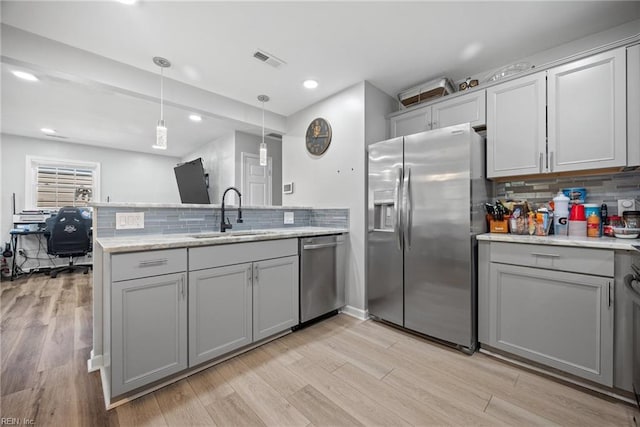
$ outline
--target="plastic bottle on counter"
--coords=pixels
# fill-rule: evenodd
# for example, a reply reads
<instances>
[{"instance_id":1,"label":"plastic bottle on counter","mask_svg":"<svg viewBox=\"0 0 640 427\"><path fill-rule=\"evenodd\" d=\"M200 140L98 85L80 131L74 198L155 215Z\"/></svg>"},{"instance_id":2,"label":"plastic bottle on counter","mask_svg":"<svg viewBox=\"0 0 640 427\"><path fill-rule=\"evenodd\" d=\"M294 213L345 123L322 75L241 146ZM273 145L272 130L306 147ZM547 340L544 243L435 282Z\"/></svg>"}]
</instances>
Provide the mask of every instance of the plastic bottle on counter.
<instances>
[{"instance_id":1,"label":"plastic bottle on counter","mask_svg":"<svg viewBox=\"0 0 640 427\"><path fill-rule=\"evenodd\" d=\"M600 237L600 217L598 213L594 211L592 211L587 218L587 237Z\"/></svg>"},{"instance_id":2,"label":"plastic bottle on counter","mask_svg":"<svg viewBox=\"0 0 640 427\"><path fill-rule=\"evenodd\" d=\"M554 227L554 233L557 235L562 235L566 236L568 232L569 203L570 199L560 190L553 199L554 205L553 219Z\"/></svg>"}]
</instances>

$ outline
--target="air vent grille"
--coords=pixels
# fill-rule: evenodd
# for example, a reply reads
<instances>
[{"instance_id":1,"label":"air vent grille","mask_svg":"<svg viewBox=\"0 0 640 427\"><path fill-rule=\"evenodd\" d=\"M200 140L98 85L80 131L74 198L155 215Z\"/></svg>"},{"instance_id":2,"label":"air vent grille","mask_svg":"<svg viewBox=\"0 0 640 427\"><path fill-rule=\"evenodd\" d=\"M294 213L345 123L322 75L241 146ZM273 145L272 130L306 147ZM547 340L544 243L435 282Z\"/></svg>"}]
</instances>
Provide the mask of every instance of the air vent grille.
<instances>
[{"instance_id":1,"label":"air vent grille","mask_svg":"<svg viewBox=\"0 0 640 427\"><path fill-rule=\"evenodd\" d=\"M275 68L278 68L286 63L282 60L278 58L273 55L261 50L254 51L253 57Z\"/></svg>"},{"instance_id":2,"label":"air vent grille","mask_svg":"<svg viewBox=\"0 0 640 427\"><path fill-rule=\"evenodd\" d=\"M277 139L282 139L282 135L275 133L270 133L264 136Z\"/></svg>"}]
</instances>

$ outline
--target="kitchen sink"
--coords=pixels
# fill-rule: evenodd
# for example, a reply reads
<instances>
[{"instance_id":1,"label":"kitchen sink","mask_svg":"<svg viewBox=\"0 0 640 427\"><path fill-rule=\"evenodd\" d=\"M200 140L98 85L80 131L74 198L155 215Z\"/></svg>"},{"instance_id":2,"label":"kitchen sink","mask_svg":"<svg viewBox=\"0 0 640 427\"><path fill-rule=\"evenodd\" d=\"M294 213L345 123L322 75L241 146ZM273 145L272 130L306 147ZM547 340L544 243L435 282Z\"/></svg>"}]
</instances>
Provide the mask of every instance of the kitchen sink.
<instances>
[{"instance_id":1,"label":"kitchen sink","mask_svg":"<svg viewBox=\"0 0 640 427\"><path fill-rule=\"evenodd\" d=\"M246 231L233 231L229 232L229 231L223 233L221 232L203 233L193 234L188 237L199 239L222 238L226 237L243 236L248 236L261 235L268 234L268 231L252 231L248 230Z\"/></svg>"}]
</instances>

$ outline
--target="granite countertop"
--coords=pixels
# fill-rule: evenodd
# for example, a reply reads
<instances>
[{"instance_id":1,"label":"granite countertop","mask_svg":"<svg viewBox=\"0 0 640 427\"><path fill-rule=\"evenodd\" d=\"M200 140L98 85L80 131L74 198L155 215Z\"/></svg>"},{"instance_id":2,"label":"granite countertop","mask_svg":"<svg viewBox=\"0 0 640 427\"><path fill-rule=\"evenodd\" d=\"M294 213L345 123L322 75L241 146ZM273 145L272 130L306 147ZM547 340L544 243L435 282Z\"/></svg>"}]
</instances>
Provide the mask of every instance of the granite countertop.
<instances>
[{"instance_id":1,"label":"granite countertop","mask_svg":"<svg viewBox=\"0 0 640 427\"><path fill-rule=\"evenodd\" d=\"M121 208L164 208L175 209L179 208L194 209L217 209L221 208L221 204L192 204L170 203L157 203L135 202L94 202L89 205L98 208L102 207ZM256 209L279 210L304 210L317 209L321 210L332 209L347 209L343 207L327 207L317 208L302 206L255 206L243 205L241 209ZM233 204L225 204L225 207L231 209L237 209L237 205Z\"/></svg>"},{"instance_id":2,"label":"granite countertop","mask_svg":"<svg viewBox=\"0 0 640 427\"><path fill-rule=\"evenodd\" d=\"M501 242L551 245L558 246L566 246L592 248L626 250L636 250L632 245L640 246L640 239L626 239L611 237L600 237L602 238L567 236L536 236L509 234L492 233L487 233L476 236L478 240Z\"/></svg>"},{"instance_id":3,"label":"granite countertop","mask_svg":"<svg viewBox=\"0 0 640 427\"><path fill-rule=\"evenodd\" d=\"M333 234L348 233L349 229L332 227L292 227L288 228L281 228L239 231L192 233L186 234L144 235L96 238L95 243L101 246L104 252L113 253L131 252L172 248L193 247L244 242L315 236Z\"/></svg>"}]
</instances>

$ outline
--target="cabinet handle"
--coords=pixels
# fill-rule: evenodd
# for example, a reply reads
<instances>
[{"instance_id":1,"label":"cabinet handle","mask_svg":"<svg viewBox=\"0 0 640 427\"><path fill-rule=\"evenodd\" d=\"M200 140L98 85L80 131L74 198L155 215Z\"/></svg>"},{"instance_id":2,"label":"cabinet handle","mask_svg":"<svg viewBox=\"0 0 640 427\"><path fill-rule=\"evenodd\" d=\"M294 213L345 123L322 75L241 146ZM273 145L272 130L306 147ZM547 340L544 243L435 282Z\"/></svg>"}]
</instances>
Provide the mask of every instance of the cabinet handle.
<instances>
[{"instance_id":1,"label":"cabinet handle","mask_svg":"<svg viewBox=\"0 0 640 427\"><path fill-rule=\"evenodd\" d=\"M560 256L559 254L555 254L541 253L530 253L535 256L539 256L553 258L559 258Z\"/></svg>"},{"instance_id":2,"label":"cabinet handle","mask_svg":"<svg viewBox=\"0 0 640 427\"><path fill-rule=\"evenodd\" d=\"M248 268L247 269L247 281L250 282L251 282L252 278L252 268L250 267Z\"/></svg>"},{"instance_id":3,"label":"cabinet handle","mask_svg":"<svg viewBox=\"0 0 640 427\"><path fill-rule=\"evenodd\" d=\"M539 159L539 172L542 173L543 171L543 154L544 153L540 152Z\"/></svg>"},{"instance_id":4,"label":"cabinet handle","mask_svg":"<svg viewBox=\"0 0 640 427\"><path fill-rule=\"evenodd\" d=\"M139 267L147 267L156 266L160 265L167 264L168 260L169 259L163 259L150 260L140 261L139 263Z\"/></svg>"},{"instance_id":5,"label":"cabinet handle","mask_svg":"<svg viewBox=\"0 0 640 427\"><path fill-rule=\"evenodd\" d=\"M259 269L258 264L255 264L254 267L255 271L254 272L254 281L257 285L257 283L259 280L259 273L258 275Z\"/></svg>"},{"instance_id":6,"label":"cabinet handle","mask_svg":"<svg viewBox=\"0 0 640 427\"><path fill-rule=\"evenodd\" d=\"M185 287L184 276L180 278L181 287L181 291L182 299L185 299Z\"/></svg>"},{"instance_id":7,"label":"cabinet handle","mask_svg":"<svg viewBox=\"0 0 640 427\"><path fill-rule=\"evenodd\" d=\"M554 152L552 151L550 151L549 156L549 168L552 173L553 171L553 158Z\"/></svg>"},{"instance_id":8,"label":"cabinet handle","mask_svg":"<svg viewBox=\"0 0 640 427\"><path fill-rule=\"evenodd\" d=\"M612 305L612 283L610 282L608 282L608 306L611 307Z\"/></svg>"}]
</instances>

